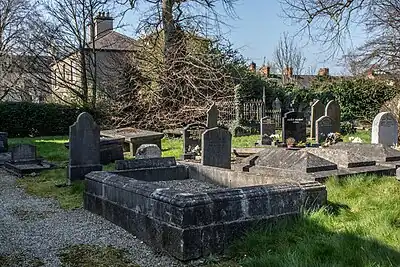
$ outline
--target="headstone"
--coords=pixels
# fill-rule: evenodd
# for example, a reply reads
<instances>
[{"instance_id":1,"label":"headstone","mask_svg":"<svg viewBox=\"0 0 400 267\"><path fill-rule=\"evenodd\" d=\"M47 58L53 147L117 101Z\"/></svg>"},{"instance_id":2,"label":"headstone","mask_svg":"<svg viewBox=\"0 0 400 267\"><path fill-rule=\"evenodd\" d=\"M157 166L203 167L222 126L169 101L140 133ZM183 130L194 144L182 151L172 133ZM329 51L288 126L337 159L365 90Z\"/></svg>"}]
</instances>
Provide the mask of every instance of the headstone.
<instances>
[{"instance_id":1,"label":"headstone","mask_svg":"<svg viewBox=\"0 0 400 267\"><path fill-rule=\"evenodd\" d=\"M70 126L69 133L69 155L68 178L68 185L71 181L78 180L83 180L86 174L92 171L102 171L102 166L100 163L100 131L99 127L95 122L90 114L86 112L82 112L78 117L76 122Z\"/></svg>"},{"instance_id":2,"label":"headstone","mask_svg":"<svg viewBox=\"0 0 400 267\"><path fill-rule=\"evenodd\" d=\"M318 100L314 102L311 107L311 138L316 138L315 130L316 128L315 123L320 117L324 116L325 112L325 107L321 101Z\"/></svg>"},{"instance_id":3,"label":"headstone","mask_svg":"<svg viewBox=\"0 0 400 267\"><path fill-rule=\"evenodd\" d=\"M8 150L8 133L6 132L0 132L0 153L7 152Z\"/></svg>"},{"instance_id":4,"label":"headstone","mask_svg":"<svg viewBox=\"0 0 400 267\"><path fill-rule=\"evenodd\" d=\"M381 144L389 146L397 145L398 141L398 123L394 115L389 112L381 112L374 118L372 126L371 143L374 144Z\"/></svg>"},{"instance_id":5,"label":"headstone","mask_svg":"<svg viewBox=\"0 0 400 267\"><path fill-rule=\"evenodd\" d=\"M218 126L218 118L219 112L214 102L207 112L207 127L210 129Z\"/></svg>"},{"instance_id":6,"label":"headstone","mask_svg":"<svg viewBox=\"0 0 400 267\"><path fill-rule=\"evenodd\" d=\"M316 134L316 142L319 143L323 143L326 139L329 133L333 132L333 120L331 117L327 116L322 116L315 122Z\"/></svg>"},{"instance_id":7,"label":"headstone","mask_svg":"<svg viewBox=\"0 0 400 267\"><path fill-rule=\"evenodd\" d=\"M273 103L272 106L273 110L277 110L281 109L281 104L282 104L280 100L277 98L276 98Z\"/></svg>"},{"instance_id":8,"label":"headstone","mask_svg":"<svg viewBox=\"0 0 400 267\"><path fill-rule=\"evenodd\" d=\"M325 110L325 115L331 117L333 120L333 132L340 132L340 126L341 112L339 104L336 101L332 100L327 103Z\"/></svg>"},{"instance_id":9,"label":"headstone","mask_svg":"<svg viewBox=\"0 0 400 267\"><path fill-rule=\"evenodd\" d=\"M202 136L202 164L204 165L230 169L231 167L231 146L232 136L230 132L226 129L215 127L216 128L209 129L204 132Z\"/></svg>"},{"instance_id":10,"label":"headstone","mask_svg":"<svg viewBox=\"0 0 400 267\"><path fill-rule=\"evenodd\" d=\"M153 144L143 144L137 149L135 157L137 159L142 159L157 158L161 158L161 150L157 145Z\"/></svg>"},{"instance_id":11,"label":"headstone","mask_svg":"<svg viewBox=\"0 0 400 267\"><path fill-rule=\"evenodd\" d=\"M201 145L202 135L207 128L208 127L204 124L200 123L194 123L186 126L183 131L183 137L184 159L189 159L189 158L193 159L195 155L196 154L192 153L193 149L197 146L201 148Z\"/></svg>"},{"instance_id":12,"label":"headstone","mask_svg":"<svg viewBox=\"0 0 400 267\"><path fill-rule=\"evenodd\" d=\"M268 136L269 137L273 134L275 134L275 124L269 117L265 117L261 119L260 124L261 142L262 145L268 145L268 143L271 144L272 143L267 140L269 139L264 137Z\"/></svg>"},{"instance_id":13,"label":"headstone","mask_svg":"<svg viewBox=\"0 0 400 267\"><path fill-rule=\"evenodd\" d=\"M11 153L11 160L12 162L16 162L29 161L36 160L36 146L29 144L20 144L13 147L12 146Z\"/></svg>"},{"instance_id":14,"label":"headstone","mask_svg":"<svg viewBox=\"0 0 400 267\"><path fill-rule=\"evenodd\" d=\"M284 143L289 137L293 138L298 142L306 142L307 137L306 136L306 121L302 112L298 112L292 111L284 114L283 120L282 123L282 138Z\"/></svg>"}]
</instances>

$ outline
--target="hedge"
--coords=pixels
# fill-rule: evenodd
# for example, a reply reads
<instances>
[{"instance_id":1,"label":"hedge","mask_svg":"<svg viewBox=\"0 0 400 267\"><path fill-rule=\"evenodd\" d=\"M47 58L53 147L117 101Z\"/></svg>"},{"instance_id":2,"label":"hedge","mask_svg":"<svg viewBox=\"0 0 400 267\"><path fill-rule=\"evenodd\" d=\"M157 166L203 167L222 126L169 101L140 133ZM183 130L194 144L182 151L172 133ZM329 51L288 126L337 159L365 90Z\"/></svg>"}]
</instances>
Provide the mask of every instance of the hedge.
<instances>
[{"instance_id":1,"label":"hedge","mask_svg":"<svg viewBox=\"0 0 400 267\"><path fill-rule=\"evenodd\" d=\"M8 132L9 137L45 136L60 135L67 135L69 132L69 126L75 122L78 115L85 110L79 108L57 104L43 104L24 102L2 102L0 105L0 131Z\"/></svg>"}]
</instances>

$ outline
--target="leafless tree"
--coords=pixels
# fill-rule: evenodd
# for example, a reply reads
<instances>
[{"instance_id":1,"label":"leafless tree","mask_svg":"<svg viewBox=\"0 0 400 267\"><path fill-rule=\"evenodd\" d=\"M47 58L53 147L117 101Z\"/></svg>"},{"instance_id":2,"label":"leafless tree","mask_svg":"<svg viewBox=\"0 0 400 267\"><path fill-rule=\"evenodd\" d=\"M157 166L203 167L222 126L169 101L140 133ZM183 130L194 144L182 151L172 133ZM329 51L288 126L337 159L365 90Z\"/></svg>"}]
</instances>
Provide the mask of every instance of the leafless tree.
<instances>
[{"instance_id":1,"label":"leafless tree","mask_svg":"<svg viewBox=\"0 0 400 267\"><path fill-rule=\"evenodd\" d=\"M277 45L274 51L273 56L275 63L282 74L289 68L293 71L293 75L299 75L303 71L305 60L305 58L300 48L296 44L294 38L290 36L287 32L284 32Z\"/></svg>"}]
</instances>

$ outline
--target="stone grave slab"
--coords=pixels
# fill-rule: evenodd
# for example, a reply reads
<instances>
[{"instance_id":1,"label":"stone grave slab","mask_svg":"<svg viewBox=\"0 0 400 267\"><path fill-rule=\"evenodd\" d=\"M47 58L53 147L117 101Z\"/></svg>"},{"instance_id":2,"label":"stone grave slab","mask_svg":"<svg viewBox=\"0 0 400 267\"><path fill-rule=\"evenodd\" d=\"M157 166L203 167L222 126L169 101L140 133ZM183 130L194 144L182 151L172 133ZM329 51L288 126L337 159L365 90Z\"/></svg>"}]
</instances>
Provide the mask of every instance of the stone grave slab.
<instances>
[{"instance_id":1,"label":"stone grave slab","mask_svg":"<svg viewBox=\"0 0 400 267\"><path fill-rule=\"evenodd\" d=\"M328 116L321 116L315 123L315 135L316 141L317 143L321 143L325 142L325 141L328 136L328 134L333 132L333 126L334 122L332 118Z\"/></svg>"},{"instance_id":2,"label":"stone grave slab","mask_svg":"<svg viewBox=\"0 0 400 267\"><path fill-rule=\"evenodd\" d=\"M371 141L372 144L381 144L389 146L396 146L398 142L398 123L394 115L389 112L381 112L374 118L372 126Z\"/></svg>"},{"instance_id":3,"label":"stone grave slab","mask_svg":"<svg viewBox=\"0 0 400 267\"><path fill-rule=\"evenodd\" d=\"M304 116L304 113L300 112L291 111L284 114L283 120L282 123L282 141L285 142L289 138L293 138L298 142L306 142L307 137L306 132L306 120Z\"/></svg>"},{"instance_id":4,"label":"stone grave slab","mask_svg":"<svg viewBox=\"0 0 400 267\"><path fill-rule=\"evenodd\" d=\"M231 151L232 135L227 129L221 128L216 127L205 131L202 136L202 159L201 161L203 165L225 168L230 169L231 167Z\"/></svg>"},{"instance_id":5,"label":"stone grave slab","mask_svg":"<svg viewBox=\"0 0 400 267\"><path fill-rule=\"evenodd\" d=\"M334 132L338 132L340 133L341 112L340 106L336 101L332 100L328 102L325 109L325 115L331 117L333 120L333 130Z\"/></svg>"},{"instance_id":6,"label":"stone grave slab","mask_svg":"<svg viewBox=\"0 0 400 267\"><path fill-rule=\"evenodd\" d=\"M202 134L207 130L207 126L205 124L199 123L193 123L186 126L183 131L183 159L194 159L196 155L193 151L194 148L198 146L200 149L202 146Z\"/></svg>"},{"instance_id":7,"label":"stone grave slab","mask_svg":"<svg viewBox=\"0 0 400 267\"><path fill-rule=\"evenodd\" d=\"M320 117L324 116L325 112L325 106L321 101L317 100L312 104L311 109L311 131L310 136L311 138L315 138L316 137L315 130L315 123Z\"/></svg>"},{"instance_id":8,"label":"stone grave slab","mask_svg":"<svg viewBox=\"0 0 400 267\"><path fill-rule=\"evenodd\" d=\"M129 145L129 149L131 157L135 156L136 152L140 145L145 144L156 144L162 150L161 144L161 140L165 135L162 133L151 131L138 129L130 127L125 127L127 128L123 128L108 130L104 130L100 132L101 136L113 138L124 138L126 143Z\"/></svg>"}]
</instances>

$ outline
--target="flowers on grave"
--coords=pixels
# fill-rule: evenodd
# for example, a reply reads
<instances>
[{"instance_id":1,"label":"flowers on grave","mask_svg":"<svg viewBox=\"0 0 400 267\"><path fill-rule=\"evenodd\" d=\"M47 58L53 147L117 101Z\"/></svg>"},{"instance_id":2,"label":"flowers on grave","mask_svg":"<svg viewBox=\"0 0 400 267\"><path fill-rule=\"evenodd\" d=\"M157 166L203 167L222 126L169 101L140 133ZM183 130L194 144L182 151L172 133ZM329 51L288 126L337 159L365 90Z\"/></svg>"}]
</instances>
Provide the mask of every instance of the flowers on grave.
<instances>
[{"instance_id":1,"label":"flowers on grave","mask_svg":"<svg viewBox=\"0 0 400 267\"><path fill-rule=\"evenodd\" d=\"M340 133L336 132L334 133L332 132L328 134L324 144L323 145L323 146L327 146L338 143L338 142L342 142L343 141L342 137Z\"/></svg>"},{"instance_id":2,"label":"flowers on grave","mask_svg":"<svg viewBox=\"0 0 400 267\"><path fill-rule=\"evenodd\" d=\"M196 155L200 155L201 151L201 149L199 145L197 145L190 151Z\"/></svg>"},{"instance_id":3,"label":"flowers on grave","mask_svg":"<svg viewBox=\"0 0 400 267\"><path fill-rule=\"evenodd\" d=\"M293 147L295 145L296 141L294 138L290 137L286 139L286 143L288 147Z\"/></svg>"},{"instance_id":4,"label":"flowers on grave","mask_svg":"<svg viewBox=\"0 0 400 267\"><path fill-rule=\"evenodd\" d=\"M360 137L356 137L352 139L351 142L354 143L363 143L363 141ZM350 141L350 138L349 139Z\"/></svg>"},{"instance_id":5,"label":"flowers on grave","mask_svg":"<svg viewBox=\"0 0 400 267\"><path fill-rule=\"evenodd\" d=\"M277 141L279 139L280 135L276 134L273 134L269 136L272 140L273 141Z\"/></svg>"}]
</instances>

